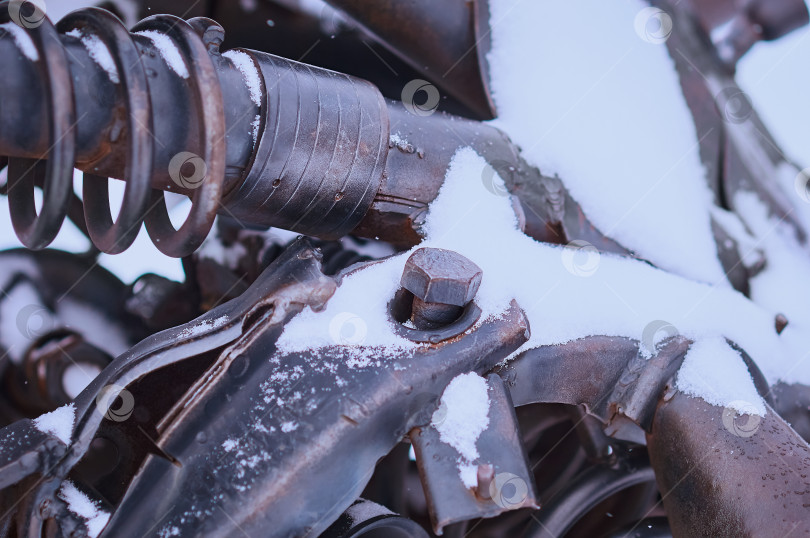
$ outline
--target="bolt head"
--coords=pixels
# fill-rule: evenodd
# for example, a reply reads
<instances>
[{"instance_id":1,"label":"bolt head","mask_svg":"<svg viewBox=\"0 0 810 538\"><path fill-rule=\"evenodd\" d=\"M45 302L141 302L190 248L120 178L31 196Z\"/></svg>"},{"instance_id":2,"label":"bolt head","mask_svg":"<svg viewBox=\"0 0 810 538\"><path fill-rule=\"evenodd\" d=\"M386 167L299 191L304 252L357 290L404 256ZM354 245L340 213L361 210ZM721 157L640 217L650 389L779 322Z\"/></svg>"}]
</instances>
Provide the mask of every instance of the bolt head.
<instances>
[{"instance_id":1,"label":"bolt head","mask_svg":"<svg viewBox=\"0 0 810 538\"><path fill-rule=\"evenodd\" d=\"M483 272L476 264L458 253L444 249L430 248L420 248L413 253L406 263L401 280L401 286L409 291L415 296L428 303L438 303L459 306L465 306L475 297L481 282Z\"/></svg>"}]
</instances>

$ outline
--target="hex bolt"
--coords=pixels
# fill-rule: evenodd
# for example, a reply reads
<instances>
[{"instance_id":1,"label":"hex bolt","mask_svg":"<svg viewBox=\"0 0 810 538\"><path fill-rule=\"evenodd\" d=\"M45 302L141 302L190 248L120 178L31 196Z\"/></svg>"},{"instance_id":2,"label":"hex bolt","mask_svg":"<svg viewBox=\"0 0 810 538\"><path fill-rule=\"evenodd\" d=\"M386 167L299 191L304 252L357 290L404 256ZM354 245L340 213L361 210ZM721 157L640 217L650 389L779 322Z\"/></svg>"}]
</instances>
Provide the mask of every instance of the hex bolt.
<instances>
[{"instance_id":1,"label":"hex bolt","mask_svg":"<svg viewBox=\"0 0 810 538\"><path fill-rule=\"evenodd\" d=\"M401 286L413 294L411 320L416 328L422 330L432 330L446 325L457 319L463 310L474 298L480 285L483 272L476 264L456 252L434 248L420 248L413 253L406 263L401 280Z\"/></svg>"}]
</instances>

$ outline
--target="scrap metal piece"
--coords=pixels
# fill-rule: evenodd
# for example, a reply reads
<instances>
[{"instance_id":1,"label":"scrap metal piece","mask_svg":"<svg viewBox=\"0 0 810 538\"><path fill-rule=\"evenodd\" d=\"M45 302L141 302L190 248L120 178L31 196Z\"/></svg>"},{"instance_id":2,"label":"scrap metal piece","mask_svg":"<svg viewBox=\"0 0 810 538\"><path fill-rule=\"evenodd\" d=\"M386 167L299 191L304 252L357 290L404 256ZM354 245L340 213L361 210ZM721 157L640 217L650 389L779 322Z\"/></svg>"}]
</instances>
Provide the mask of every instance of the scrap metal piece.
<instances>
[{"instance_id":1,"label":"scrap metal piece","mask_svg":"<svg viewBox=\"0 0 810 538\"><path fill-rule=\"evenodd\" d=\"M711 405L701 399L677 393L659 403L646 442L660 491L665 492L663 502L674 536L714 536L718 537L803 535L810 532L810 521L806 499L810 492L810 446L766 403L766 416L748 415L739 416L735 410Z\"/></svg>"},{"instance_id":2,"label":"scrap metal piece","mask_svg":"<svg viewBox=\"0 0 810 538\"><path fill-rule=\"evenodd\" d=\"M629 255L628 250L596 229L558 178L547 177L523 158L520 150L505 133L491 125L438 112L428 116L417 116L411 113L403 103L388 101L390 132L417 150L412 153L390 148L383 180L371 206L353 233L367 237L378 237L396 245L413 246L422 241L428 206L437 196L454 155L460 148L471 147L488 162L482 167L480 179L484 188L497 196L513 196L520 208L518 214L526 219L522 228L526 234L539 241L562 244L578 239L587 241L601 251ZM504 182L497 181L496 173Z\"/></svg>"},{"instance_id":3,"label":"scrap metal piece","mask_svg":"<svg viewBox=\"0 0 810 538\"><path fill-rule=\"evenodd\" d=\"M40 61L32 62L32 71L24 70L25 76L40 80L37 107L48 116L48 130L39 134L39 143L47 145L46 161L39 162L27 159L9 159L7 191L9 199L12 225L21 242L29 248L37 250L44 248L55 238L68 211L71 199L72 165L76 157L76 114L73 105L73 88L67 53L53 24L41 13L43 20L26 31ZM14 24L11 14L13 8L20 9L20 5L13 2L0 2L0 23ZM45 183L41 208L37 211L34 193L35 177L41 173ZM22 123L27 123L28 118L15 106L10 115ZM8 128L4 126L0 131L0 139ZM25 138L13 144L24 143ZM20 84L19 79L11 84Z\"/></svg>"},{"instance_id":4,"label":"scrap metal piece","mask_svg":"<svg viewBox=\"0 0 810 538\"><path fill-rule=\"evenodd\" d=\"M750 280L765 267L765 257L762 249L752 249L747 245L743 245L723 226L714 218L710 218L711 228L716 247L717 256L722 266L727 279L735 289L747 297L750 295Z\"/></svg>"},{"instance_id":5,"label":"scrap metal piece","mask_svg":"<svg viewBox=\"0 0 810 538\"><path fill-rule=\"evenodd\" d=\"M50 331L33 342L24 354L16 376L10 376L7 389L10 397L15 401L29 405L28 411L34 410L41 414L70 403L83 386L76 383L86 383L112 361L112 357L103 350L89 342L78 331L67 329L60 329ZM75 381L72 377L80 377L79 382Z\"/></svg>"},{"instance_id":6,"label":"scrap metal piece","mask_svg":"<svg viewBox=\"0 0 810 538\"><path fill-rule=\"evenodd\" d=\"M343 346L280 354L274 345L284 325L259 318L236 344L225 350L161 423L159 446L181 464L177 466L165 458L148 456L106 529L110 536L141 535L151 528L176 527L182 535L226 536L231 534L235 522L248 534L262 534L270 527L277 536L316 535L326 529L361 493L380 458L389 453L413 427L424 424L433 408L425 394L438 394L458 374L472 371L485 373L524 343L528 337L528 324L524 314L514 301L501 318L485 321L466 337L373 358L372 350Z\"/></svg>"},{"instance_id":7,"label":"scrap metal piece","mask_svg":"<svg viewBox=\"0 0 810 538\"><path fill-rule=\"evenodd\" d=\"M182 284L153 273L146 273L137 278L129 288L125 301L125 310L139 319L152 330L163 330L187 322L201 314L194 291L187 283Z\"/></svg>"},{"instance_id":8,"label":"scrap metal piece","mask_svg":"<svg viewBox=\"0 0 810 538\"><path fill-rule=\"evenodd\" d=\"M510 394L516 406L538 403L561 403L575 405L585 404L587 412L607 423L609 415L609 398L627 366L639 354L639 343L631 339L618 337L593 336L573 341L563 345L542 346L526 351L504 365L500 365L494 370L501 375L509 388Z\"/></svg>"},{"instance_id":9,"label":"scrap metal piece","mask_svg":"<svg viewBox=\"0 0 810 538\"><path fill-rule=\"evenodd\" d=\"M652 357L647 358L639 354L630 361L623 371L608 400L609 404L610 421L605 430L606 435L644 444L643 431L649 431L656 404L670 386L682 363L691 342L682 336L678 336L669 339L660 345Z\"/></svg>"},{"instance_id":10,"label":"scrap metal piece","mask_svg":"<svg viewBox=\"0 0 810 538\"><path fill-rule=\"evenodd\" d=\"M686 3L691 7L700 23L710 37L720 59L733 70L739 59L759 41L770 41L778 39L810 22L807 6L803 0L690 0Z\"/></svg>"},{"instance_id":11,"label":"scrap metal piece","mask_svg":"<svg viewBox=\"0 0 810 538\"><path fill-rule=\"evenodd\" d=\"M693 117L699 141L701 159L704 164L709 184L715 195L717 205L735 210L740 192L753 193L767 206L771 216L790 227L799 242L805 244L809 233L796 216L795 200L791 200L778 180L784 166L794 166L785 156L755 110L749 98L733 79L733 73L719 58L699 20L695 16L695 10L720 8L721 13L736 12L737 6L727 2L698 2L680 3L675 0L656 0L655 4L673 20L673 30L666 43L678 73L683 94ZM807 21L807 9L801 1L772 2L773 6L791 4L802 13L796 20ZM757 268L752 266L750 276L756 274Z\"/></svg>"},{"instance_id":12,"label":"scrap metal piece","mask_svg":"<svg viewBox=\"0 0 810 538\"><path fill-rule=\"evenodd\" d=\"M416 456L416 460L424 489L435 534L441 535L445 526L470 519L494 517L508 511L527 507L538 508L533 475L529 467L512 400L501 377L495 373L487 376L487 393L489 400L489 426L480 435L476 443L480 458L468 464L476 466L477 485L473 488L466 487L460 476L460 455L454 447L442 441L439 431L433 423L412 429L409 434Z\"/></svg>"},{"instance_id":13,"label":"scrap metal piece","mask_svg":"<svg viewBox=\"0 0 810 538\"><path fill-rule=\"evenodd\" d=\"M329 0L330 4L343 11L390 50L466 106L478 120L489 120L497 116L489 85L489 71L486 56L490 49L489 8L487 0L454 0L443 3L441 10L430 0L413 0L406 2L394 0ZM420 88L420 81L411 81L416 83L410 97ZM431 86L436 93L434 107L438 104L438 91ZM427 99L434 99L429 93Z\"/></svg>"},{"instance_id":14,"label":"scrap metal piece","mask_svg":"<svg viewBox=\"0 0 810 538\"><path fill-rule=\"evenodd\" d=\"M775 317L775 327L777 334L781 334L788 325L789 321L785 315L781 313L777 313Z\"/></svg>"}]
</instances>

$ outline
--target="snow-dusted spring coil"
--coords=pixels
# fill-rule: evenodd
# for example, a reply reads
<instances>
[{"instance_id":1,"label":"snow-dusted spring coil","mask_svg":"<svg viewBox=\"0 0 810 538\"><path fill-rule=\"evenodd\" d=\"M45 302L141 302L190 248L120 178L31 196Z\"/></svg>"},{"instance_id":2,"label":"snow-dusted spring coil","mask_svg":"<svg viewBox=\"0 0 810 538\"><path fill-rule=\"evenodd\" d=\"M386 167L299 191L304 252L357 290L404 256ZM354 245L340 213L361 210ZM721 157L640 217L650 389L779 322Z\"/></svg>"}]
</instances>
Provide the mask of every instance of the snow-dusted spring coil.
<instances>
[{"instance_id":1,"label":"snow-dusted spring coil","mask_svg":"<svg viewBox=\"0 0 810 538\"><path fill-rule=\"evenodd\" d=\"M165 15L151 17L138 24L133 30L158 32L170 38L188 68L187 84L198 129L196 135L206 169L206 179L192 193L192 208L184 224L177 230L172 226L162 191L152 189L153 163L161 141L151 132L154 121L154 95L150 95L150 75L140 58L147 52L149 40L130 33L115 16L104 10L93 8L73 12L54 26L43 13L25 18L14 12L14 3L2 2L0 6L0 23L26 41L31 68L25 72L8 74L22 78L26 74L38 77L30 86L42 88L47 117L47 153L45 162L30 158L9 158L7 190L13 226L22 243L30 249L45 248L57 234L71 204L77 202L73 193L73 168L77 156L78 118L74 83L80 84L73 75L79 68L72 63L63 40L72 39L64 36L93 35L108 62L96 61L108 72L115 85L115 102L98 104L98 108L109 108L116 122L107 142L126 146L125 157L116 163L127 183L119 215L112 220L106 176L84 173L83 208L88 235L95 246L107 253L119 253L131 246L144 220L150 236L158 248L167 255L182 256L194 251L202 242L211 228L222 193L225 165L225 118L216 69L205 42L206 19L183 20ZM42 207L37 215L34 193L35 185L43 188ZM32 138L43 136L31 126Z\"/></svg>"}]
</instances>

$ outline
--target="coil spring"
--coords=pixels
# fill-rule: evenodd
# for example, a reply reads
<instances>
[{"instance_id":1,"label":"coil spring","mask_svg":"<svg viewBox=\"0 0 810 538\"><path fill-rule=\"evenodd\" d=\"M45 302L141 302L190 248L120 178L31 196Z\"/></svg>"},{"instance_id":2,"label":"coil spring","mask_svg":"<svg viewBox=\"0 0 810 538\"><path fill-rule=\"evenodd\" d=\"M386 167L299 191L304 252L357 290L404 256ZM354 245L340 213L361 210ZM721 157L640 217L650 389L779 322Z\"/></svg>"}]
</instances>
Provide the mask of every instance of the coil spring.
<instances>
[{"instance_id":1,"label":"coil spring","mask_svg":"<svg viewBox=\"0 0 810 538\"><path fill-rule=\"evenodd\" d=\"M128 148L124 177L126 185L119 215L113 221L110 204L108 178L87 173L83 175L83 209L88 237L100 251L112 254L119 253L130 247L144 222L151 241L167 256L182 257L198 249L212 227L221 195L225 171L225 122L221 91L215 68L201 35L211 24L207 19L184 20L170 15L156 15L141 21L131 32L154 30L168 36L177 46L189 70L188 82L194 91L204 149L202 156L207 167L206 181L192 194L192 207L183 225L177 230L171 223L163 192L152 188L150 182L156 142L151 135L153 119L147 74L140 60L140 52L129 30L112 14L102 9L88 8L68 14L55 27L42 11L27 18L37 20L36 24L18 24L31 39L41 60L35 64L44 86L48 116L48 151L43 176L40 161L35 159L7 158L7 191L13 227L21 242L30 249L42 249L50 244L60 229L73 198L73 167L76 155L76 116L73 87L66 50L59 36L77 29L91 31L109 50L119 75L116 91L126 110L126 137ZM13 1L0 1L0 23L18 23L12 17ZM37 215L34 193L35 186L40 186L43 192L41 209Z\"/></svg>"}]
</instances>

